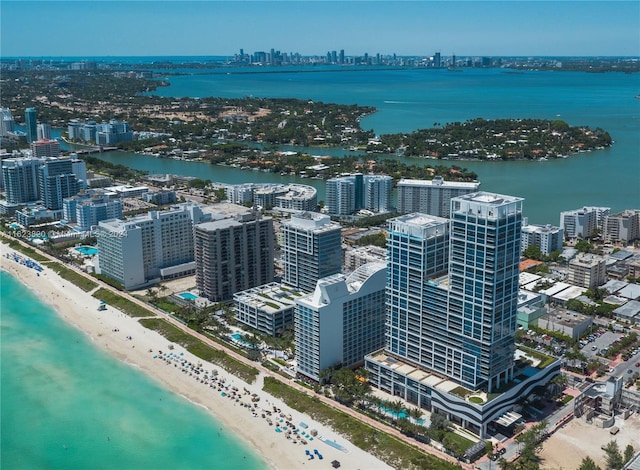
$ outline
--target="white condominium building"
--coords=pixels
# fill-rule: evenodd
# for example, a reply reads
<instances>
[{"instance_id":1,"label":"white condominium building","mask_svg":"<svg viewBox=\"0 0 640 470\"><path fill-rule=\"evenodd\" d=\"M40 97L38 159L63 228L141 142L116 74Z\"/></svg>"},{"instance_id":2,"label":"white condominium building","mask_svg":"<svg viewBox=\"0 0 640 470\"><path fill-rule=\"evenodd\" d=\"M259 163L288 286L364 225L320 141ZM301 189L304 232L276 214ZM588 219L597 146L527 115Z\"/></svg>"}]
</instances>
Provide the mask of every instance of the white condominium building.
<instances>
[{"instance_id":1,"label":"white condominium building","mask_svg":"<svg viewBox=\"0 0 640 470\"><path fill-rule=\"evenodd\" d=\"M565 239L586 238L590 238L596 230L601 228L605 217L610 214L610 208L604 207L584 207L580 209L568 211L564 211L560 213L560 228L564 230Z\"/></svg>"},{"instance_id":2,"label":"white condominium building","mask_svg":"<svg viewBox=\"0 0 640 470\"><path fill-rule=\"evenodd\" d=\"M585 288L592 288L597 287L605 283L606 279L606 260L599 256L591 254L582 254L572 259L569 263L570 273L569 282L574 285Z\"/></svg>"},{"instance_id":3,"label":"white condominium building","mask_svg":"<svg viewBox=\"0 0 640 470\"><path fill-rule=\"evenodd\" d=\"M522 232L521 251L524 252L529 246L534 245L539 247L542 254L548 256L552 251L562 250L564 237L563 233L563 229L548 224L546 225L527 225L522 227Z\"/></svg>"},{"instance_id":4,"label":"white condominium building","mask_svg":"<svg viewBox=\"0 0 640 470\"><path fill-rule=\"evenodd\" d=\"M384 346L385 336L385 304L386 263L377 263L365 264L348 276L337 274L319 280L314 292L296 299L295 332L296 372L319 383L321 370L335 366L352 367L363 363L365 355Z\"/></svg>"},{"instance_id":5,"label":"white condominium building","mask_svg":"<svg viewBox=\"0 0 640 470\"><path fill-rule=\"evenodd\" d=\"M640 239L640 210L626 210L619 213L605 216L602 228L602 238L605 243L616 243L620 242L627 243Z\"/></svg>"},{"instance_id":6,"label":"white condominium building","mask_svg":"<svg viewBox=\"0 0 640 470\"><path fill-rule=\"evenodd\" d=\"M441 177L436 177L432 180L425 180L403 179L399 181L397 186L398 192L398 213L408 213L419 212L425 214L448 218L450 214L451 199L458 196L471 193L478 191L480 184L479 182L452 182L446 181Z\"/></svg>"},{"instance_id":7,"label":"white condominium building","mask_svg":"<svg viewBox=\"0 0 640 470\"><path fill-rule=\"evenodd\" d=\"M127 220L113 219L99 222L96 234L98 242L100 271L104 274L118 281L128 290L140 288L158 281L193 273L195 267L194 256L193 223L188 210L178 206L165 211L152 211L145 215L138 216Z\"/></svg>"}]
</instances>

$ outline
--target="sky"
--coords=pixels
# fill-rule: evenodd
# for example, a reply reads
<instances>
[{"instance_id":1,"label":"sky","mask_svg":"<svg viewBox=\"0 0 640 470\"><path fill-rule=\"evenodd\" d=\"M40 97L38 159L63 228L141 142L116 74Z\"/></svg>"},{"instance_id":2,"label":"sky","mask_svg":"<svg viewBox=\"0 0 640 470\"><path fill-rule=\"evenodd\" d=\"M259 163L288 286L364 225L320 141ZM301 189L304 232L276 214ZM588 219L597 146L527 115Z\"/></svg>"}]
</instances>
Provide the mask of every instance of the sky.
<instances>
[{"instance_id":1,"label":"sky","mask_svg":"<svg viewBox=\"0 0 640 470\"><path fill-rule=\"evenodd\" d=\"M405 56L429 56L438 51L443 55L480 56L640 56L640 4L637 0L621 1L538 0L460 1L420 1L364 0L330 1L318 0L244 1L89 0L59 1L1 0L0 5L0 57L177 56L231 56L242 48L247 53L272 49L309 55L325 55L328 51L344 49L346 56L378 53Z\"/></svg>"}]
</instances>

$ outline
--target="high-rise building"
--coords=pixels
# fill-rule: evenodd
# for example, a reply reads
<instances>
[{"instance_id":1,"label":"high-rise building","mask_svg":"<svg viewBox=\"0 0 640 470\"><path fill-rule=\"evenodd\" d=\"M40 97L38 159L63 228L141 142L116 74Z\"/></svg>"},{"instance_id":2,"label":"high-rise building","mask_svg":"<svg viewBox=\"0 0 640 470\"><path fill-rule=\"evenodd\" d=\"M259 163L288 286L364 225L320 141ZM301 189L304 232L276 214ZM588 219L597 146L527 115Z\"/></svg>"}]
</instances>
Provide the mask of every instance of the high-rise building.
<instances>
[{"instance_id":1,"label":"high-rise building","mask_svg":"<svg viewBox=\"0 0 640 470\"><path fill-rule=\"evenodd\" d=\"M63 199L69 197L76 195L80 189L78 181L73 172L71 159L67 158L48 158L43 160L43 164L38 169L38 177L39 197L47 208L55 210L63 208Z\"/></svg>"},{"instance_id":2,"label":"high-rise building","mask_svg":"<svg viewBox=\"0 0 640 470\"><path fill-rule=\"evenodd\" d=\"M35 108L26 108L25 113L25 123L27 139L27 143L33 142L37 140L37 113Z\"/></svg>"},{"instance_id":3,"label":"high-rise building","mask_svg":"<svg viewBox=\"0 0 640 470\"><path fill-rule=\"evenodd\" d=\"M388 233L387 317L385 350L369 354L365 360L373 385L425 408L445 413L449 418L483 436L490 421L496 419L511 408L521 393L529 393L535 385L545 383L559 371L559 361L541 371L533 369L532 373L514 383L515 349L522 214L522 198L483 192L478 192L452 198L450 220L423 214L411 214L389 220ZM484 407L476 406L450 391L458 387L472 393L493 393L510 383L514 386Z\"/></svg>"},{"instance_id":4,"label":"high-rise building","mask_svg":"<svg viewBox=\"0 0 640 470\"><path fill-rule=\"evenodd\" d=\"M296 298L295 335L296 372L315 381L320 382L321 370L336 366L353 367L363 363L365 355L384 346L385 338L385 304L386 262L364 264L348 276L337 274L319 280L314 292L302 297Z\"/></svg>"},{"instance_id":5,"label":"high-rise building","mask_svg":"<svg viewBox=\"0 0 640 470\"><path fill-rule=\"evenodd\" d=\"M254 211L231 218L225 218L196 225L195 233L196 284L201 295L215 302L230 300L235 293L254 287L273 282L274 276L274 252L275 240L272 217L263 217Z\"/></svg>"},{"instance_id":6,"label":"high-rise building","mask_svg":"<svg viewBox=\"0 0 640 470\"><path fill-rule=\"evenodd\" d=\"M33 157L37 158L41 158L60 157L60 145L58 141L54 140L44 139L31 142L30 147Z\"/></svg>"},{"instance_id":7,"label":"high-rise building","mask_svg":"<svg viewBox=\"0 0 640 470\"><path fill-rule=\"evenodd\" d=\"M569 239L582 238L588 238L592 237L596 230L601 229L605 216L610 215L610 208L606 207L584 207L580 209L568 211L564 211L560 213L560 226L564 231L565 238Z\"/></svg>"},{"instance_id":8,"label":"high-rise building","mask_svg":"<svg viewBox=\"0 0 640 470\"><path fill-rule=\"evenodd\" d=\"M391 197L393 185L393 181L390 176L382 175L363 175L358 173L329 179L326 183L326 206L328 214L337 215L351 215L362 209L377 213L390 211L391 207Z\"/></svg>"},{"instance_id":9,"label":"high-rise building","mask_svg":"<svg viewBox=\"0 0 640 470\"><path fill-rule=\"evenodd\" d=\"M15 130L15 122L11 112L9 108L0 108L0 136L4 137L14 132Z\"/></svg>"},{"instance_id":10,"label":"high-rise building","mask_svg":"<svg viewBox=\"0 0 640 470\"><path fill-rule=\"evenodd\" d=\"M441 177L434 177L433 180L422 180L402 179L397 183L398 197L398 212L403 213L409 213L418 212L439 217L449 218L450 214L451 199L455 197L460 196L478 191L480 184L479 182L450 182L446 181Z\"/></svg>"},{"instance_id":11,"label":"high-rise building","mask_svg":"<svg viewBox=\"0 0 640 470\"><path fill-rule=\"evenodd\" d=\"M122 216L122 204L120 198L112 199L105 193L92 190L88 192L84 192L72 197L63 199L63 217L69 223L73 223L77 224L77 230L88 230L97 225L101 221L112 219L120 219Z\"/></svg>"},{"instance_id":12,"label":"high-rise building","mask_svg":"<svg viewBox=\"0 0 640 470\"><path fill-rule=\"evenodd\" d=\"M376 213L381 213L391 211L391 198L393 187L393 179L391 176L383 175L365 175L363 179L363 209Z\"/></svg>"},{"instance_id":13,"label":"high-rise building","mask_svg":"<svg viewBox=\"0 0 640 470\"><path fill-rule=\"evenodd\" d=\"M195 271L194 251L193 224L189 210L181 206L176 206L164 211L152 211L147 214L134 217L125 221L118 219L99 221L96 235L98 242L100 271L104 274L118 281L127 289L137 289L164 279L170 279L190 274Z\"/></svg>"},{"instance_id":14,"label":"high-rise building","mask_svg":"<svg viewBox=\"0 0 640 470\"><path fill-rule=\"evenodd\" d=\"M38 158L10 158L2 160L2 177L6 195L7 202L11 204L20 204L34 202L39 199L38 176L38 168L43 164L43 160Z\"/></svg>"},{"instance_id":15,"label":"high-rise building","mask_svg":"<svg viewBox=\"0 0 640 470\"><path fill-rule=\"evenodd\" d=\"M441 66L441 54L440 52L436 52L434 56L434 59L433 64L435 68L440 68Z\"/></svg>"},{"instance_id":16,"label":"high-rise building","mask_svg":"<svg viewBox=\"0 0 640 470\"><path fill-rule=\"evenodd\" d=\"M51 128L50 124L42 123L37 125L37 140L50 140L51 138Z\"/></svg>"},{"instance_id":17,"label":"high-rise building","mask_svg":"<svg viewBox=\"0 0 640 470\"><path fill-rule=\"evenodd\" d=\"M605 216L602 227L602 238L605 243L616 243L620 242L627 243L640 239L640 210L626 210L619 213Z\"/></svg>"},{"instance_id":18,"label":"high-rise building","mask_svg":"<svg viewBox=\"0 0 640 470\"><path fill-rule=\"evenodd\" d=\"M548 225L527 225L522 227L522 232L521 251L524 252L529 246L534 245L539 248L542 254L547 256L554 251L562 250L564 237L563 229L546 224Z\"/></svg>"},{"instance_id":19,"label":"high-rise building","mask_svg":"<svg viewBox=\"0 0 640 470\"><path fill-rule=\"evenodd\" d=\"M281 222L283 236L282 257L284 272L283 282L307 292L314 291L317 281L322 278L341 272L342 263L341 234L341 225L330 220L330 216L312 212L304 212L297 214L293 214L290 219Z\"/></svg>"}]
</instances>

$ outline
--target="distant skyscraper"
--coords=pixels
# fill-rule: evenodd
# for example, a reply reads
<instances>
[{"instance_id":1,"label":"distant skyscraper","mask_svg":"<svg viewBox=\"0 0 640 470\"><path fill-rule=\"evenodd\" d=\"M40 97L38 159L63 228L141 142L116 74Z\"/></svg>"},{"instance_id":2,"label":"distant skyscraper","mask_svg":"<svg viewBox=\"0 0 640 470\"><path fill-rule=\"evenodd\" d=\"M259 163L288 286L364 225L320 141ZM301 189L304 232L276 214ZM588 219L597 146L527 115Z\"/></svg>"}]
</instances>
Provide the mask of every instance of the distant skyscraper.
<instances>
[{"instance_id":1,"label":"distant skyscraper","mask_svg":"<svg viewBox=\"0 0 640 470\"><path fill-rule=\"evenodd\" d=\"M436 52L434 56L434 67L439 68L441 67L441 54L440 52Z\"/></svg>"},{"instance_id":2,"label":"distant skyscraper","mask_svg":"<svg viewBox=\"0 0 640 470\"><path fill-rule=\"evenodd\" d=\"M6 136L10 133L15 132L15 122L11 112L9 108L0 108L0 136Z\"/></svg>"},{"instance_id":3,"label":"distant skyscraper","mask_svg":"<svg viewBox=\"0 0 640 470\"><path fill-rule=\"evenodd\" d=\"M25 123L27 138L27 143L33 142L37 140L37 114L35 108L27 108L25 111Z\"/></svg>"},{"instance_id":4,"label":"distant skyscraper","mask_svg":"<svg viewBox=\"0 0 640 470\"><path fill-rule=\"evenodd\" d=\"M345 62L345 56L343 48L339 53L339 64L344 64Z\"/></svg>"},{"instance_id":5,"label":"distant skyscraper","mask_svg":"<svg viewBox=\"0 0 640 470\"><path fill-rule=\"evenodd\" d=\"M50 140L51 138L51 128L50 124L42 123L37 125L37 139L40 140Z\"/></svg>"},{"instance_id":6,"label":"distant skyscraper","mask_svg":"<svg viewBox=\"0 0 640 470\"><path fill-rule=\"evenodd\" d=\"M322 278L341 272L342 265L341 230L340 224L331 221L330 216L312 212L305 212L297 214L293 214L290 219L281 221L283 236L282 256L284 271L283 282L307 292L311 292L315 289L317 281Z\"/></svg>"}]
</instances>

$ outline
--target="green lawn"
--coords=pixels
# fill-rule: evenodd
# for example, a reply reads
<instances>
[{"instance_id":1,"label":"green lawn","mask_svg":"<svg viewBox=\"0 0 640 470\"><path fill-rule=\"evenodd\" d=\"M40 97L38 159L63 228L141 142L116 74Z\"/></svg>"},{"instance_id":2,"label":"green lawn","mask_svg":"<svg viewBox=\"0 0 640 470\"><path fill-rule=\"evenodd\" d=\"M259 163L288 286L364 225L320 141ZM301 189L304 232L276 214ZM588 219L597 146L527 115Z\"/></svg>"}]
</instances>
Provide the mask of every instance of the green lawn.
<instances>
[{"instance_id":1,"label":"green lawn","mask_svg":"<svg viewBox=\"0 0 640 470\"><path fill-rule=\"evenodd\" d=\"M105 302L109 306L116 308L128 315L134 317L141 317L154 316L155 314L151 311L143 307L138 305L123 297L105 289L101 288L94 293L93 297Z\"/></svg>"},{"instance_id":2,"label":"green lawn","mask_svg":"<svg viewBox=\"0 0 640 470\"><path fill-rule=\"evenodd\" d=\"M55 262L50 262L52 263L48 263L48 267L50 268L63 278L74 284L79 287L83 290L88 292L99 286L98 284L89 279L66 267L59 263Z\"/></svg>"},{"instance_id":3,"label":"green lawn","mask_svg":"<svg viewBox=\"0 0 640 470\"><path fill-rule=\"evenodd\" d=\"M164 320L159 318L150 318L148 319L141 319L140 322L146 328L156 331L163 336L170 342L175 343L180 345L196 356L204 360L218 365L228 372L236 376L249 383L254 381L259 371L255 368L245 364L230 356L226 352L214 348L204 343L199 339L185 332Z\"/></svg>"}]
</instances>

